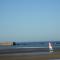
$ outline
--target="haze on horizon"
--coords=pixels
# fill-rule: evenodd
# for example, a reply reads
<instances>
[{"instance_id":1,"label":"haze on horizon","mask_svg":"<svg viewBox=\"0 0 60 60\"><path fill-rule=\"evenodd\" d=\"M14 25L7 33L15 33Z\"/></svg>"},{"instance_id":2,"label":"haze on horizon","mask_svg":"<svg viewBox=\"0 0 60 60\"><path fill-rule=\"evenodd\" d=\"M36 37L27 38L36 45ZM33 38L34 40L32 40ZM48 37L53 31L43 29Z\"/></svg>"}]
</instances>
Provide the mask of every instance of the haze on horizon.
<instances>
[{"instance_id":1,"label":"haze on horizon","mask_svg":"<svg viewBox=\"0 0 60 60\"><path fill-rule=\"evenodd\" d=\"M60 40L60 0L0 0L0 41L19 41L23 42L24 41L29 41L27 42L32 41L44 41L48 40L46 41L51 40Z\"/></svg>"}]
</instances>

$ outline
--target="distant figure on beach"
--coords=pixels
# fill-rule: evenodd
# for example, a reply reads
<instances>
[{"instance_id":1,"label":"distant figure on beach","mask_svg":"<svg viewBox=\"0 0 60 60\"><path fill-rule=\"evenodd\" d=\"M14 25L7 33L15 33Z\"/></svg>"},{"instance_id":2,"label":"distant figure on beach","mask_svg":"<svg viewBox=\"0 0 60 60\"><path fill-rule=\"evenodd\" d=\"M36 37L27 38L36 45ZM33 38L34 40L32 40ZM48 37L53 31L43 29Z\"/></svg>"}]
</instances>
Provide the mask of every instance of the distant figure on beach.
<instances>
[{"instance_id":1,"label":"distant figure on beach","mask_svg":"<svg viewBox=\"0 0 60 60\"><path fill-rule=\"evenodd\" d=\"M53 48L51 44L51 42L49 42L49 50L51 54L53 52Z\"/></svg>"}]
</instances>

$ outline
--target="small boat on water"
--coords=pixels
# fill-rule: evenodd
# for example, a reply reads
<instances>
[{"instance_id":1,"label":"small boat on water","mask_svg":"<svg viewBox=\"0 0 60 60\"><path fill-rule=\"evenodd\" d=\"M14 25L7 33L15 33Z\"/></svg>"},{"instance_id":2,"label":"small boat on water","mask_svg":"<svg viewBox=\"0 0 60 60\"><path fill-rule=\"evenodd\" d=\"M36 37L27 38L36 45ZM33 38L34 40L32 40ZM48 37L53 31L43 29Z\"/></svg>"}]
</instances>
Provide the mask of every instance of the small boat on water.
<instances>
[{"instance_id":1,"label":"small boat on water","mask_svg":"<svg viewBox=\"0 0 60 60\"><path fill-rule=\"evenodd\" d=\"M53 47L50 41L49 44L49 52L52 53L53 51Z\"/></svg>"}]
</instances>

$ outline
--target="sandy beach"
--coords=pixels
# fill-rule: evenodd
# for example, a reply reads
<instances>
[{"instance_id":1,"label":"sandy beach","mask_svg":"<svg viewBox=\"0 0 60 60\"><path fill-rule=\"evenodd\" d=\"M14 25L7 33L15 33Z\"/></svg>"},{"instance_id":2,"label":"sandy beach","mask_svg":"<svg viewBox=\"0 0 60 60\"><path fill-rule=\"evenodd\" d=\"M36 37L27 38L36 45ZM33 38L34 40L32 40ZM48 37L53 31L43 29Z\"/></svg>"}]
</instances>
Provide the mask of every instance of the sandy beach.
<instances>
[{"instance_id":1,"label":"sandy beach","mask_svg":"<svg viewBox=\"0 0 60 60\"><path fill-rule=\"evenodd\" d=\"M36 49L10 49L0 50L0 60L46 60L53 59L57 58L55 59L60 58L60 52L56 52L50 53L49 52L45 53L47 51L47 49L43 49L37 48L39 49L34 48ZM45 50L45 52L43 51ZM38 53L36 53L37 51ZM33 53L33 51L34 51L34 52ZM41 52L39 52L39 51L40 51Z\"/></svg>"},{"instance_id":2,"label":"sandy beach","mask_svg":"<svg viewBox=\"0 0 60 60\"><path fill-rule=\"evenodd\" d=\"M17 54L13 55L0 55L0 60L44 60L55 59L60 58L60 54L56 53L58 54L53 54L55 53L51 54L41 55L21 55Z\"/></svg>"}]
</instances>

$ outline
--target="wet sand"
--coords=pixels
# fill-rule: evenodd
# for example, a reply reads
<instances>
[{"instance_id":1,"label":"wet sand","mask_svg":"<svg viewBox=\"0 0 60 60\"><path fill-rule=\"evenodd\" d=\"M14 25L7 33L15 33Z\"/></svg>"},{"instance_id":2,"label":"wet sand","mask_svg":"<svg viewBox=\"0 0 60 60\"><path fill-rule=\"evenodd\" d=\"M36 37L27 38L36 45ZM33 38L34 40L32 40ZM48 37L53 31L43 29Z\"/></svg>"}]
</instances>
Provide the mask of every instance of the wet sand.
<instances>
[{"instance_id":1,"label":"wet sand","mask_svg":"<svg viewBox=\"0 0 60 60\"><path fill-rule=\"evenodd\" d=\"M48 54L33 54L33 50L35 53L37 51L39 52L39 51L44 53L43 51L44 51L43 49L32 49L32 50L31 49L28 49L26 50L26 49L23 49L23 50L22 49L16 49L16 50L12 49L11 50L9 49L9 52L8 49L7 50L3 50L3 51L1 49L0 52L1 54L0 54L0 60L49 60L49 59L55 59L56 58L57 59L57 58L60 58L60 52L53 52L53 53L48 53ZM1 51L4 53L1 53ZM46 52L47 50L45 49ZM3 51L5 51L5 52L3 52ZM12 53L14 51L14 53ZM8 52L7 51L8 51ZM17 52L16 51L17 51ZM28 51L28 52L27 52ZM31 53L31 54L30 54Z\"/></svg>"},{"instance_id":2,"label":"wet sand","mask_svg":"<svg viewBox=\"0 0 60 60\"><path fill-rule=\"evenodd\" d=\"M5 54L18 53L23 53L36 52L48 52L50 50L47 48L10 48L6 49L0 49L0 54Z\"/></svg>"}]
</instances>

